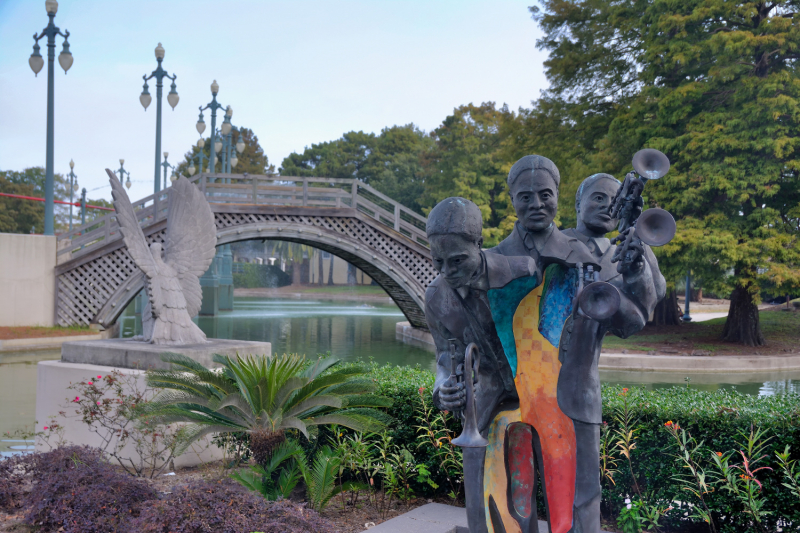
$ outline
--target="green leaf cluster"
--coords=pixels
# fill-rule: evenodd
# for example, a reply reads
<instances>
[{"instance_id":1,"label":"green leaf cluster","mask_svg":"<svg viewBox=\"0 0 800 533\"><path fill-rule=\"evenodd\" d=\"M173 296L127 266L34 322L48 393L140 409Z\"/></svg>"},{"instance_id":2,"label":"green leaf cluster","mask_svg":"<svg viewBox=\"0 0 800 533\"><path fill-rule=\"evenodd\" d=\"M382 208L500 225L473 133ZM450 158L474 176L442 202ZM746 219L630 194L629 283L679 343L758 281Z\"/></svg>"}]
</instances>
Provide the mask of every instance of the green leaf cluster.
<instances>
[{"instance_id":1,"label":"green leaf cluster","mask_svg":"<svg viewBox=\"0 0 800 533\"><path fill-rule=\"evenodd\" d=\"M193 441L207 434L264 431L274 433L288 429L297 430L307 438L315 434L317 426L337 424L359 431L381 431L391 418L377 409L392 406L392 399L372 393L377 389L373 381L363 378L365 368L351 365L339 367L339 360L334 358L321 359L309 364L299 355L234 357L214 355L213 359L222 369L207 369L192 359L179 354L167 353L160 357L172 365L172 370L150 370L147 374L147 386L163 390L151 401L138 407L140 416L160 424L183 422L188 424L187 432Z\"/></svg>"}]
</instances>

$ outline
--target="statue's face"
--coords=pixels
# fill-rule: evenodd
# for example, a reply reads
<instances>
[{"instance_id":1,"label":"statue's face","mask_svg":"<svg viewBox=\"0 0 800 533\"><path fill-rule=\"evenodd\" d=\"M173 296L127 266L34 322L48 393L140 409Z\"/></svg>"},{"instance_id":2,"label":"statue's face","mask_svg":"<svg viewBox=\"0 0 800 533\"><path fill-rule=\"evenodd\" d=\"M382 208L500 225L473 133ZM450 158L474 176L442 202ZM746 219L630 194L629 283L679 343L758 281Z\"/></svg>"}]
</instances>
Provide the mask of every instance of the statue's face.
<instances>
[{"instance_id":1,"label":"statue's face","mask_svg":"<svg viewBox=\"0 0 800 533\"><path fill-rule=\"evenodd\" d=\"M450 234L452 235L435 235L430 238L431 252L435 269L442 275L447 283L454 289L460 288L468 282L478 269L481 263L480 253L482 240L474 241L460 235Z\"/></svg>"},{"instance_id":2,"label":"statue's face","mask_svg":"<svg viewBox=\"0 0 800 533\"><path fill-rule=\"evenodd\" d=\"M539 232L549 228L557 212L558 189L554 179L547 171L538 170L534 172L526 171L518 176L511 189L512 203L519 221L528 231Z\"/></svg>"},{"instance_id":3,"label":"statue's face","mask_svg":"<svg viewBox=\"0 0 800 533\"><path fill-rule=\"evenodd\" d=\"M593 183L583 191L581 198L579 215L581 220L588 230L600 234L604 234L613 230L617 224L617 220L613 219L609 216L612 201L620 185L616 181L609 179L601 178Z\"/></svg>"}]
</instances>

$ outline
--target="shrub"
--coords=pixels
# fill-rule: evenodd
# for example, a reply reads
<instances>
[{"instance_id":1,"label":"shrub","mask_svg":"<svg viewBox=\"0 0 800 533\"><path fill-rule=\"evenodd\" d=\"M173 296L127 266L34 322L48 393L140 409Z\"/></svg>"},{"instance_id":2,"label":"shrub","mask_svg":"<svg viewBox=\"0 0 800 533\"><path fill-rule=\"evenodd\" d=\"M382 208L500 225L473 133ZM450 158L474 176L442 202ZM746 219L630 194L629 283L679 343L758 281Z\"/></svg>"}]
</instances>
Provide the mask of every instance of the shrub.
<instances>
[{"instance_id":1,"label":"shrub","mask_svg":"<svg viewBox=\"0 0 800 533\"><path fill-rule=\"evenodd\" d=\"M268 502L256 493L248 491L233 481L226 479L214 482L198 480L177 489L155 502L151 502L130 525L128 531L142 533L248 533L252 532L279 533L334 532L333 526L313 511L289 501Z\"/></svg>"},{"instance_id":2,"label":"shrub","mask_svg":"<svg viewBox=\"0 0 800 533\"><path fill-rule=\"evenodd\" d=\"M101 533L117 531L131 518L138 515L142 502L156 498L156 491L143 481L118 471L104 460L101 450L84 447L70 446L43 453L27 456L35 485L25 500L26 513L25 520L28 524L39 526L45 531L62 531L66 533Z\"/></svg>"},{"instance_id":3,"label":"shrub","mask_svg":"<svg viewBox=\"0 0 800 533\"><path fill-rule=\"evenodd\" d=\"M768 440L762 453L766 456L760 464L773 468L758 473L765 500L765 511L770 513L765 523L766 530L776 530L778 521L785 520L797 527L800 522L799 498L793 493L783 463L800 459L800 396L793 394L759 397L728 390L700 391L687 387L652 390L630 388L624 397L622 387L606 385L602 387L604 428L603 434L608 440L607 453L616 458L616 464L606 461L607 466L614 469L613 481L603 476L603 513L613 520L637 493L632 470L643 496L654 505L678 501L684 506L670 511L659 521L663 528L682 528L687 526L686 503L697 503L676 478L687 470L675 458L679 451L665 424L675 420L699 445L697 453L709 470L713 469L712 455L718 452L738 458L752 427L760 429ZM380 366L373 363L369 375L379 385L376 393L394 398L394 405L386 412L397 420L388 430L396 444L412 450L418 463L425 464L434 474L439 472L433 446L417 446L420 387L426 395L431 395L434 379L433 373L419 368ZM721 533L747 531L747 515L728 490L714 486L706 499ZM635 432L635 443L629 463L616 444L618 431L622 429L617 415L627 398ZM433 494L430 484L413 481L411 486L417 494ZM434 477L438 494L446 494L450 487L446 480ZM460 424L448 413L447 424L455 434L460 434ZM777 453L782 453L790 445L790 455L779 461Z\"/></svg>"}]
</instances>

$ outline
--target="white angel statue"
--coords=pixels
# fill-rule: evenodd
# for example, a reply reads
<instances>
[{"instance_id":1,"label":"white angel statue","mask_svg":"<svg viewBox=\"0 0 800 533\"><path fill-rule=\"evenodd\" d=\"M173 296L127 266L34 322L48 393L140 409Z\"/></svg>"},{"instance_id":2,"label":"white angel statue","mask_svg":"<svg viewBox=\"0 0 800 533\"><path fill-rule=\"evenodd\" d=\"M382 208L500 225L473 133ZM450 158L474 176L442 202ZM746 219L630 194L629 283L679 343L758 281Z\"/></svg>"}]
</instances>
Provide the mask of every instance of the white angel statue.
<instances>
[{"instance_id":1,"label":"white angel statue","mask_svg":"<svg viewBox=\"0 0 800 533\"><path fill-rule=\"evenodd\" d=\"M202 192L184 177L180 177L173 183L170 192L164 255L162 260L162 244L158 242L148 245L128 196L121 183L110 170L106 169L110 179L117 219L124 242L132 259L145 275L145 288L148 299L142 312L143 334L141 341L162 345L185 345L205 343L207 337L191 319L201 311L202 293L199 277L208 269L215 255L216 231L214 216L209 205Z\"/></svg>"}]
</instances>

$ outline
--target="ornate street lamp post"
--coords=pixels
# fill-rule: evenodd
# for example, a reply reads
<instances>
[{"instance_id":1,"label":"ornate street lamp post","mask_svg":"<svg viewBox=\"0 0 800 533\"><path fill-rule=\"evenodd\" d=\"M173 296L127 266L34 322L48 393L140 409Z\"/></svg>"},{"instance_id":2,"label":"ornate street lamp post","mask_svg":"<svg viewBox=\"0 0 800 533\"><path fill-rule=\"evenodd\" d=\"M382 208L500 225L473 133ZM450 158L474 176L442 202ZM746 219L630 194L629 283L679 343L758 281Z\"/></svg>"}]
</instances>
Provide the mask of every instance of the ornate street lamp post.
<instances>
[{"instance_id":1,"label":"ornate street lamp post","mask_svg":"<svg viewBox=\"0 0 800 533\"><path fill-rule=\"evenodd\" d=\"M691 276L690 271L687 271L686 279L685 300L685 305L684 314L680 319L685 322L690 322L692 319L690 315L691 286Z\"/></svg>"},{"instance_id":2,"label":"ornate street lamp post","mask_svg":"<svg viewBox=\"0 0 800 533\"><path fill-rule=\"evenodd\" d=\"M211 109L211 136L210 140L211 146L208 170L211 173L215 172L216 154L222 147L217 148L216 111L224 107L222 104L218 103L216 97L219 91L219 86L215 79L211 85L212 101L205 106L200 106L200 115L196 126L198 133L202 135L206 127L204 122L203 113L206 109Z\"/></svg>"},{"instance_id":3,"label":"ornate street lamp post","mask_svg":"<svg viewBox=\"0 0 800 533\"><path fill-rule=\"evenodd\" d=\"M73 195L75 180L78 177L73 173L74 165L74 161L71 159L69 164L70 168L70 173L67 175L70 179L70 201L69 199L70 207L69 231L72 231L73 227Z\"/></svg>"},{"instance_id":4,"label":"ornate street lamp post","mask_svg":"<svg viewBox=\"0 0 800 533\"><path fill-rule=\"evenodd\" d=\"M203 152L205 142L202 138L197 141L197 146L199 150L196 156L198 160L198 166L201 174L203 170L203 164L204 160L208 160L208 158ZM187 170L190 176L192 176L196 173L197 169L194 165L192 160Z\"/></svg>"},{"instance_id":5,"label":"ornate street lamp post","mask_svg":"<svg viewBox=\"0 0 800 533\"><path fill-rule=\"evenodd\" d=\"M64 37L63 47L58 59L60 65L66 73L73 63L73 57L70 51L68 42L69 32L61 33L60 29L53 23L58 9L58 2L54 0L46 0L45 5L49 20L48 26L38 35L33 36L35 42L32 55L29 59L29 65L37 76L45 64L40 52L39 40L46 36L48 49L48 79L46 163L44 235L54 235L54 67L56 36L60 35Z\"/></svg>"},{"instance_id":6,"label":"ornate street lamp post","mask_svg":"<svg viewBox=\"0 0 800 533\"><path fill-rule=\"evenodd\" d=\"M127 181L125 184L128 189L131 187L130 174L127 170L124 169L124 158L119 160L121 166L117 171L117 176L121 183L123 183L123 176L127 174Z\"/></svg>"},{"instance_id":7,"label":"ornate street lamp post","mask_svg":"<svg viewBox=\"0 0 800 533\"><path fill-rule=\"evenodd\" d=\"M163 77L172 80L171 89L167 98L169 105L174 109L178 103L179 99L175 83L176 75L170 76L167 71L162 68L162 62L165 55L165 51L160 42L155 50L155 54L158 64L156 70L153 71L150 76L144 75L144 80L143 91L140 97L140 102L146 110L153 99L149 93L147 81L153 78L156 79L157 94L156 99L156 134L154 188L154 193L158 193L160 189L161 143L161 120Z\"/></svg>"},{"instance_id":8,"label":"ornate street lamp post","mask_svg":"<svg viewBox=\"0 0 800 533\"><path fill-rule=\"evenodd\" d=\"M175 167L167 161L168 156L168 152L164 152L164 162L160 164L163 168L163 189L167 189L167 169L170 168L173 170L173 176L175 176Z\"/></svg>"}]
</instances>

